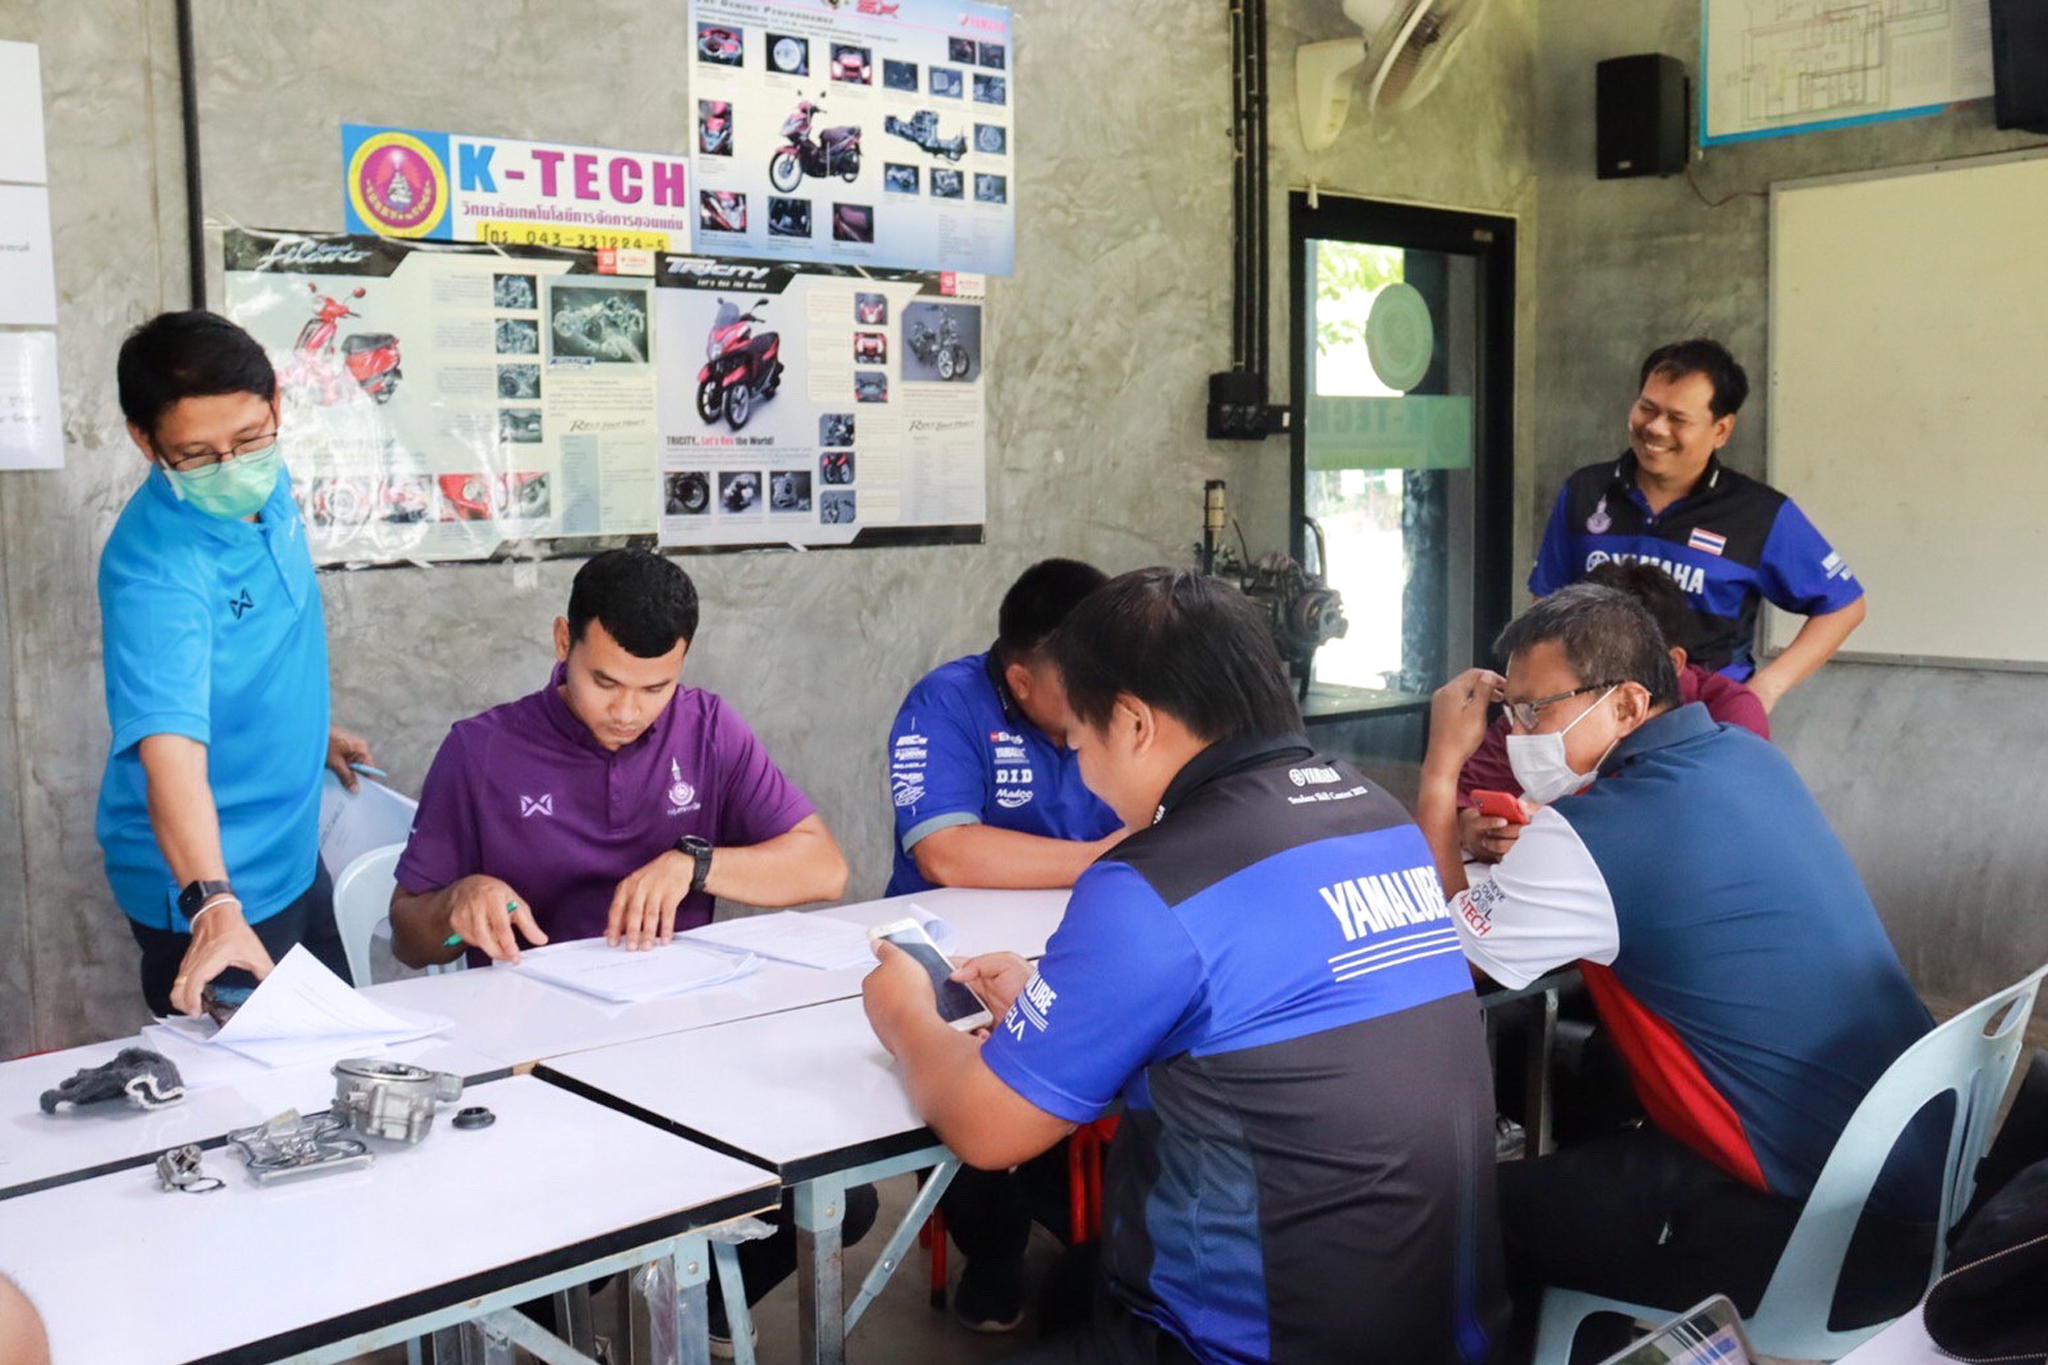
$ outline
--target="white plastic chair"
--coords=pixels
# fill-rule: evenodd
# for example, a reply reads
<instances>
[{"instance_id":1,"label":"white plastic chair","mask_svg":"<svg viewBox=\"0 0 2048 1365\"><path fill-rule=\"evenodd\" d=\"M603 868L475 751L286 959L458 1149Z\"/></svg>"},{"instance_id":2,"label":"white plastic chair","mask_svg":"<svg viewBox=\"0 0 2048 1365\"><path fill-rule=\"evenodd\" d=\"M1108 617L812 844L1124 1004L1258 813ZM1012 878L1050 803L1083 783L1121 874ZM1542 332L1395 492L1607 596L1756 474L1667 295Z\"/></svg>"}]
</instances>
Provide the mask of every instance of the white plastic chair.
<instances>
[{"instance_id":1,"label":"white plastic chair","mask_svg":"<svg viewBox=\"0 0 2048 1365\"><path fill-rule=\"evenodd\" d=\"M1877 1081L1849 1121L1821 1173L1747 1328L1753 1348L1762 1355L1834 1362L1883 1328L1885 1322L1838 1332L1827 1326L1833 1299L1856 1224L1896 1140L1924 1107L1942 1095L1955 1095L1929 1286L1942 1273L1948 1232L1972 1196L1976 1168L1993 1138L1997 1111L2021 1050L2024 1030L2048 970L2046 966L1945 1022L1906 1050ZM1618 1313L1659 1322L1685 1307L1638 1305L1553 1287L1544 1293L1534 1359L1536 1365L1568 1365L1574 1339L1585 1318L1597 1313Z\"/></svg>"},{"instance_id":2,"label":"white plastic chair","mask_svg":"<svg viewBox=\"0 0 2048 1365\"><path fill-rule=\"evenodd\" d=\"M395 867L406 845L398 842L365 852L354 858L334 880L333 901L336 922L353 980L358 987L371 984L371 941L379 927L386 922L395 883Z\"/></svg>"}]
</instances>

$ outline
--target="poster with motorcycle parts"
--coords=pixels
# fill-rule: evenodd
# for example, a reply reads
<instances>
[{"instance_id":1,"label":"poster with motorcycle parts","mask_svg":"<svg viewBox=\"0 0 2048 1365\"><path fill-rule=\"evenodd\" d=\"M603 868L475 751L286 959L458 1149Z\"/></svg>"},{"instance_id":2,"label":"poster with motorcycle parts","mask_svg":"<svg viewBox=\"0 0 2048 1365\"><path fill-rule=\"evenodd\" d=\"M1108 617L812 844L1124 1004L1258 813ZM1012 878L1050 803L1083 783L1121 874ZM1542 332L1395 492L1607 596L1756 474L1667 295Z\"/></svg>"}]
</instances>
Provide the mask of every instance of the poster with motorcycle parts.
<instances>
[{"instance_id":1,"label":"poster with motorcycle parts","mask_svg":"<svg viewBox=\"0 0 2048 1365\"><path fill-rule=\"evenodd\" d=\"M284 450L316 563L352 565L485 558L508 542L654 531L654 380L648 320L651 281L598 274L600 254L412 244L376 238L235 230L223 235L226 312L266 346L280 379Z\"/></svg>"},{"instance_id":2,"label":"poster with motorcycle parts","mask_svg":"<svg viewBox=\"0 0 2048 1365\"><path fill-rule=\"evenodd\" d=\"M693 244L700 254L1009 275L1014 263L1014 52L1010 10L969 0L899 0L690 0L693 185L699 202Z\"/></svg>"},{"instance_id":3,"label":"poster with motorcycle parts","mask_svg":"<svg viewBox=\"0 0 2048 1365\"><path fill-rule=\"evenodd\" d=\"M667 359L659 400L662 472L661 544L685 547L768 545L828 546L979 543L985 518L985 352L980 277L664 255L657 258L656 344Z\"/></svg>"}]
</instances>

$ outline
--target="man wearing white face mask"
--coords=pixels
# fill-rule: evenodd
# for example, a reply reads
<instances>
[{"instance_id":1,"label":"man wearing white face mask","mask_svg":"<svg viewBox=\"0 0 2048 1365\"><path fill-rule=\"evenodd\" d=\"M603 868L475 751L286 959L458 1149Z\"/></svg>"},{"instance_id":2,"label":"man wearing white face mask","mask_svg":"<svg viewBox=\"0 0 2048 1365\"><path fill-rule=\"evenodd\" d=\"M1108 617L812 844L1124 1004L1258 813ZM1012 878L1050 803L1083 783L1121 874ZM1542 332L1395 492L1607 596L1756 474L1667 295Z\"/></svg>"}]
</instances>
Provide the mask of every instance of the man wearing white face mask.
<instances>
[{"instance_id":1,"label":"man wearing white face mask","mask_svg":"<svg viewBox=\"0 0 2048 1365\"><path fill-rule=\"evenodd\" d=\"M1472 669L1437 692L1418 808L1466 955L1476 970L1511 988L1577 962L1604 1028L1621 1054L1648 1122L1501 1169L1502 1222L1511 1285L1522 1299L1546 1283L1647 1303L1688 1302L1722 1291L1751 1312L1815 1179L1856 1105L1893 1060L1931 1027L1852 864L1791 765L1770 743L1680 701L1675 671L1655 622L1638 602L1611 588L1582 583L1553 592L1510 625L1497 644L1508 674ZM1468 890L1456 830L1456 775L1484 734L1489 704L1504 702L1512 725L1507 755L1528 799L1541 805L1487 882ZM1903 1220L1923 1215L1935 1191L1939 1148L1908 1138L1879 1185L1878 1208Z\"/></svg>"},{"instance_id":2,"label":"man wearing white face mask","mask_svg":"<svg viewBox=\"0 0 2048 1365\"><path fill-rule=\"evenodd\" d=\"M330 725L328 663L320 594L280 448L278 382L262 347L242 329L212 313L164 313L138 328L123 343L118 363L120 400L132 440L151 468L126 505L102 553L98 576L111 747L100 794L97 829L110 884L141 949L144 999L155 1014L199 1012L203 989L226 971L260 979L294 945L303 944L346 980L348 972L333 918L330 883L317 851L323 764L354 790L353 764L374 762L362 739Z\"/></svg>"}]
</instances>

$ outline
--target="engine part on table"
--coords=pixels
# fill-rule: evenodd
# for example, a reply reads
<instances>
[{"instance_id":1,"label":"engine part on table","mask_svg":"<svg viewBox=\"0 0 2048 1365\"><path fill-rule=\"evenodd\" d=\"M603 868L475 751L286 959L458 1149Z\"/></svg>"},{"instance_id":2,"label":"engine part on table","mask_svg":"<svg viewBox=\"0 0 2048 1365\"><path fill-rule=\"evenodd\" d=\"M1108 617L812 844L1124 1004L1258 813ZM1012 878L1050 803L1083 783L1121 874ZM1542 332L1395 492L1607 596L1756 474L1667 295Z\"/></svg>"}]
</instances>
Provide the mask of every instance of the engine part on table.
<instances>
[{"instance_id":1,"label":"engine part on table","mask_svg":"<svg viewBox=\"0 0 2048 1365\"><path fill-rule=\"evenodd\" d=\"M430 1132L437 1102L459 1099L464 1085L461 1077L404 1063L370 1059L352 1059L339 1062L332 1069L337 1082L333 1114L358 1132L388 1140L416 1144Z\"/></svg>"},{"instance_id":2,"label":"engine part on table","mask_svg":"<svg viewBox=\"0 0 2048 1365\"><path fill-rule=\"evenodd\" d=\"M209 1193L223 1188L225 1182L204 1169L202 1150L196 1145L187 1145L163 1152L155 1161L155 1171L160 1189L168 1192Z\"/></svg>"},{"instance_id":3,"label":"engine part on table","mask_svg":"<svg viewBox=\"0 0 2048 1365\"><path fill-rule=\"evenodd\" d=\"M173 1063L158 1052L141 1048L123 1048L111 1060L98 1066L79 1070L55 1088L41 1093L39 1104L45 1114L55 1114L62 1105L81 1106L125 1096L133 1105L151 1111L181 1102L186 1097L181 1075Z\"/></svg>"},{"instance_id":4,"label":"engine part on table","mask_svg":"<svg viewBox=\"0 0 2048 1365\"><path fill-rule=\"evenodd\" d=\"M264 1184L310 1174L369 1166L375 1161L365 1142L349 1135L347 1121L331 1111L301 1118L297 1110L287 1110L262 1124L229 1132L225 1139L241 1155L255 1180Z\"/></svg>"},{"instance_id":5,"label":"engine part on table","mask_svg":"<svg viewBox=\"0 0 2048 1365\"><path fill-rule=\"evenodd\" d=\"M479 1130L490 1126L496 1122L496 1115L486 1106L467 1106L459 1111L451 1122L455 1128L465 1130Z\"/></svg>"}]
</instances>

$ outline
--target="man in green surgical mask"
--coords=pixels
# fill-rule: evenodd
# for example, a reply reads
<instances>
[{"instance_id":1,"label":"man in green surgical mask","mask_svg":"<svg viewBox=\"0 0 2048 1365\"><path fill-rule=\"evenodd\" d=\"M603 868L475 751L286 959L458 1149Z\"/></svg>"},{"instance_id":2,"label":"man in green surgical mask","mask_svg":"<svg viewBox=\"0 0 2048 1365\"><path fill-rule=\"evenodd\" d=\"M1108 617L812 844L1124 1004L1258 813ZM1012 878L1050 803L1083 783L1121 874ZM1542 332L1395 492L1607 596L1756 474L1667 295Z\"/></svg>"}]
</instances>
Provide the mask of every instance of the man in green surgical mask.
<instances>
[{"instance_id":1,"label":"man in green surgical mask","mask_svg":"<svg viewBox=\"0 0 2048 1365\"><path fill-rule=\"evenodd\" d=\"M317 851L323 766L354 790L354 765L374 761L363 740L330 724L326 644L320 594L286 466L276 375L260 344L225 318L196 310L161 315L133 331L119 352L118 386L129 433L150 469L118 520L102 554L98 575L111 746L100 794L97 831L111 888L142 951L140 982L153 1013L198 1013L207 984L252 985L291 947L302 944L346 980L349 972L334 921L331 883Z\"/></svg>"}]
</instances>

